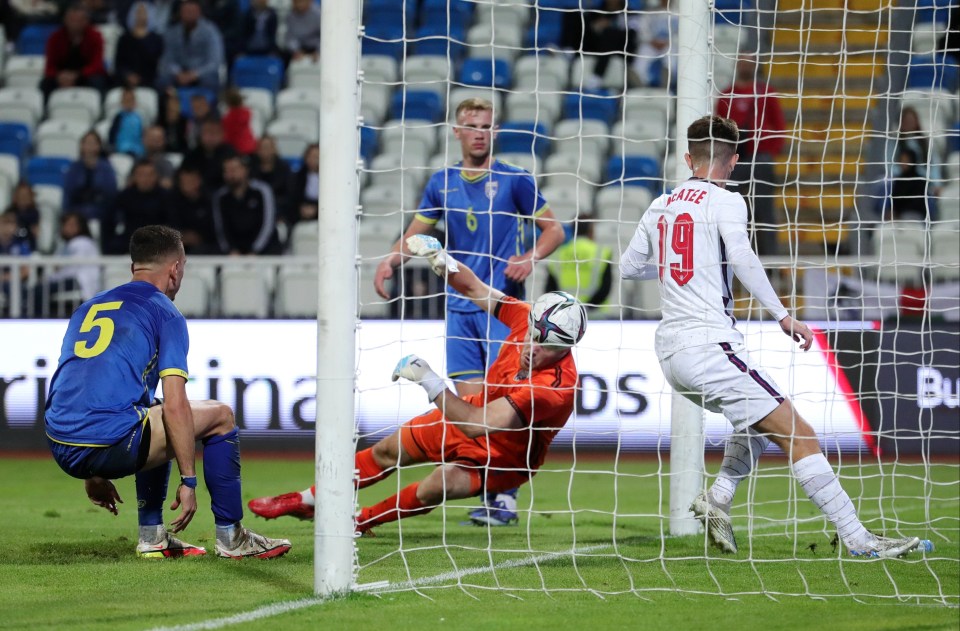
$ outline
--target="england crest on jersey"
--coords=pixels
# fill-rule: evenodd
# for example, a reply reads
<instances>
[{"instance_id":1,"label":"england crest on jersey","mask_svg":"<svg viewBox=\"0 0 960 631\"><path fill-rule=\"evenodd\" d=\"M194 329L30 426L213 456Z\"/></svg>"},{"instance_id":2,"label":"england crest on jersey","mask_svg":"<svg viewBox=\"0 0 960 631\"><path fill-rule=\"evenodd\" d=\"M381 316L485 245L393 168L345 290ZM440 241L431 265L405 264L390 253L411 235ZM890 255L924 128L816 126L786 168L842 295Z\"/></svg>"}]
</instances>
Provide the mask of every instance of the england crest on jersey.
<instances>
[{"instance_id":1,"label":"england crest on jersey","mask_svg":"<svg viewBox=\"0 0 960 631\"><path fill-rule=\"evenodd\" d=\"M498 192L498 182L496 181L490 180L485 183L485 193L489 200L493 200Z\"/></svg>"}]
</instances>

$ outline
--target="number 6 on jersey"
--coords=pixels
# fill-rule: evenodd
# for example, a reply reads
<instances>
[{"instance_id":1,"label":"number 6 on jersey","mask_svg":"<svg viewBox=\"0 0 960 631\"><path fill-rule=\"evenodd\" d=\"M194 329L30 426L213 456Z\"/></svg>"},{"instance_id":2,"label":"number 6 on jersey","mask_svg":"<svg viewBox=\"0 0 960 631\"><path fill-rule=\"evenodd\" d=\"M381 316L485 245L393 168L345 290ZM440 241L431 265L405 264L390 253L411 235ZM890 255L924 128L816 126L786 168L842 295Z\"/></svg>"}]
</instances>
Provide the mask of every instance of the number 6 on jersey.
<instances>
[{"instance_id":1,"label":"number 6 on jersey","mask_svg":"<svg viewBox=\"0 0 960 631\"><path fill-rule=\"evenodd\" d=\"M681 213L676 217L672 229L665 215L661 215L657 222L657 226L659 234L659 277L662 284L664 269L668 266L666 248L666 244L670 235L671 250L680 257L680 263L674 262L669 263L670 275L679 286L686 285L694 276L693 262L694 234L694 223L692 217L689 213Z\"/></svg>"}]
</instances>

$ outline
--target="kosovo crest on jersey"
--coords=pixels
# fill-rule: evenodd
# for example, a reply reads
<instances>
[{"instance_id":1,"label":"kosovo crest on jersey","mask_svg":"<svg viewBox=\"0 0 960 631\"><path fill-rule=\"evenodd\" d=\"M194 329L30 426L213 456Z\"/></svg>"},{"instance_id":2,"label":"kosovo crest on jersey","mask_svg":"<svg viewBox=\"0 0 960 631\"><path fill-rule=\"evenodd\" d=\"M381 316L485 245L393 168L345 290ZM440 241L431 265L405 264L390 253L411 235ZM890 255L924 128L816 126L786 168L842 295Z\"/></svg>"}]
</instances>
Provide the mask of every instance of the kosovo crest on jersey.
<instances>
[{"instance_id":1,"label":"kosovo crest on jersey","mask_svg":"<svg viewBox=\"0 0 960 631\"><path fill-rule=\"evenodd\" d=\"M498 181L488 180L485 184L485 193L488 199L493 200L498 192Z\"/></svg>"}]
</instances>

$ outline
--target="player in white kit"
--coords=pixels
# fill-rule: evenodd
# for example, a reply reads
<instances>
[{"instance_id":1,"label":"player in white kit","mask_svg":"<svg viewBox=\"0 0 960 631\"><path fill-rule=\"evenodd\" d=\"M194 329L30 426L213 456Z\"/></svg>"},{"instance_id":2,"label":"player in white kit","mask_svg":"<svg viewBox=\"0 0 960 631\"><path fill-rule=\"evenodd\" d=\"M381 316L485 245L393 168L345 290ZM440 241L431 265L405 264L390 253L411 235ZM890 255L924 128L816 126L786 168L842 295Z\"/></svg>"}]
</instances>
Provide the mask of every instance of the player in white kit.
<instances>
[{"instance_id":1,"label":"player in white kit","mask_svg":"<svg viewBox=\"0 0 960 631\"><path fill-rule=\"evenodd\" d=\"M779 323L782 330L808 351L814 339L809 327L791 317L778 298L750 244L747 228L748 210L741 195L724 189L737 160L736 148L739 132L733 120L707 115L688 127L689 152L684 157L694 176L667 194L662 195L649 206L619 263L622 279L659 279L662 316L655 338L655 349L666 380L679 393L708 410L724 413L736 432L728 439L720 472L710 489L696 498L690 509L703 522L712 541L725 552L738 552L729 514L736 487L750 472L771 440L790 456L794 476L817 507L833 522L844 545L853 556L896 557L918 546L919 538L885 538L869 533L860 521L854 506L822 452L814 429L801 417L768 374L749 359L733 316L732 274L736 275L743 285Z\"/></svg>"}]
</instances>

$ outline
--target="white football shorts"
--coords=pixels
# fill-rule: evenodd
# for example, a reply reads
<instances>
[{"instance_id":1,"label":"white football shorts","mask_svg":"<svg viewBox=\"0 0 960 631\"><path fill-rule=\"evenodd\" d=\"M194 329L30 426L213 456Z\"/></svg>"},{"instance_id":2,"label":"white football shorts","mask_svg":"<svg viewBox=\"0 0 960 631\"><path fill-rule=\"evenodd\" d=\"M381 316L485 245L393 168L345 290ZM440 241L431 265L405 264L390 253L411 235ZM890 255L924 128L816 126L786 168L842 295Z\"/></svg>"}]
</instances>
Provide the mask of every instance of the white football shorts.
<instances>
[{"instance_id":1,"label":"white football shorts","mask_svg":"<svg viewBox=\"0 0 960 631\"><path fill-rule=\"evenodd\" d=\"M751 362L743 344L723 342L693 347L682 350L660 361L667 382L680 394L710 411L722 413L731 423L736 431L742 431L762 420L785 400L781 390L763 369Z\"/></svg>"}]
</instances>

